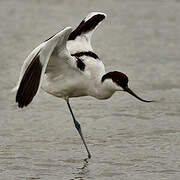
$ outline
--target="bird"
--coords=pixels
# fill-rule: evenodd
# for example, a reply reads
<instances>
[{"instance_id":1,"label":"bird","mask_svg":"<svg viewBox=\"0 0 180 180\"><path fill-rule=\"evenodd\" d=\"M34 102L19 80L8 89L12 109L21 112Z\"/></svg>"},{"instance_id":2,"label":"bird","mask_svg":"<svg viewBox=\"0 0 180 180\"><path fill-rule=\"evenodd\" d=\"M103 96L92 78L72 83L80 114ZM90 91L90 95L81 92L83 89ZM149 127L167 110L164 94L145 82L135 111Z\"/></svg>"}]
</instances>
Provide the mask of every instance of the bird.
<instances>
[{"instance_id":1,"label":"bird","mask_svg":"<svg viewBox=\"0 0 180 180\"><path fill-rule=\"evenodd\" d=\"M120 92L125 91L141 101L146 102L154 102L143 99L133 92L128 86L129 78L125 73L117 71L106 72L105 67L102 61L92 48L91 43L91 38L93 33L106 17L107 15L101 12L90 12L80 23L74 30L72 27L67 27L48 38L39 45L28 55L23 64L20 73L19 79L16 86L13 90L16 91L16 103L18 103L18 107L21 108L28 106L41 88L46 92L58 98L64 99L67 104L75 126L81 138L87 152L88 157L90 160L91 155L83 135L81 126L75 117L70 104L70 99L72 98L84 96L91 96L97 99L101 100L110 98L116 91Z\"/></svg>"}]
</instances>

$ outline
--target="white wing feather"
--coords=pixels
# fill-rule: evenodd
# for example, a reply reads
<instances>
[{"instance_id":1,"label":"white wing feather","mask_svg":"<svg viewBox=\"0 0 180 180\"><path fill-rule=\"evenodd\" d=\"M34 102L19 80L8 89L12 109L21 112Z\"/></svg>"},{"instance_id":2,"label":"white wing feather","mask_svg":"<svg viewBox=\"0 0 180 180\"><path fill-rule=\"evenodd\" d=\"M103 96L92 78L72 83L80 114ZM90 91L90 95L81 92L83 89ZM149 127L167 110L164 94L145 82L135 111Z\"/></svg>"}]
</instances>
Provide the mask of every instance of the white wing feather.
<instances>
[{"instance_id":1,"label":"white wing feather","mask_svg":"<svg viewBox=\"0 0 180 180\"><path fill-rule=\"evenodd\" d=\"M65 60L69 58L71 59L71 56L68 56L68 53L66 47L66 43L70 33L72 32L72 27L68 27L63 30L50 38L46 41L41 44L31 52L29 56L26 59L21 69L21 71L18 83L14 90L17 89L16 102L18 102L20 108L28 105L32 100L35 95L39 89L41 85L45 71L49 61L52 54L55 50L58 44L58 48L59 54L63 54L65 58L63 59Z\"/></svg>"},{"instance_id":2,"label":"white wing feather","mask_svg":"<svg viewBox=\"0 0 180 180\"><path fill-rule=\"evenodd\" d=\"M97 12L91 12L84 18L76 29L70 34L69 39L67 44L68 50L69 50L71 54L73 54L77 52L88 51L93 51L93 49L91 45L91 37L93 33L96 29L106 17L107 16L105 13Z\"/></svg>"}]
</instances>

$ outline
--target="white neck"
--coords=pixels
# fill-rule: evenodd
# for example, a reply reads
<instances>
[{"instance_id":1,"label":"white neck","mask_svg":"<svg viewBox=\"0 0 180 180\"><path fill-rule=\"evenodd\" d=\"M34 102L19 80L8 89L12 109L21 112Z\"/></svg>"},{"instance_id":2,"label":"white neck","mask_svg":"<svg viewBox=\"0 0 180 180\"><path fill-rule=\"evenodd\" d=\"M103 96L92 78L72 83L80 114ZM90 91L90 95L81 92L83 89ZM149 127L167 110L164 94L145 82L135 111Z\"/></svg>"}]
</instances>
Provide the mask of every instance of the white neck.
<instances>
[{"instance_id":1,"label":"white neck","mask_svg":"<svg viewBox=\"0 0 180 180\"><path fill-rule=\"evenodd\" d=\"M94 89L92 86L90 92L88 93L92 96L98 99L107 99L111 97L115 92L116 91L118 90L117 86L113 83L111 79L107 79L103 82L101 82L101 78L99 81L98 79L98 83L95 85Z\"/></svg>"}]
</instances>

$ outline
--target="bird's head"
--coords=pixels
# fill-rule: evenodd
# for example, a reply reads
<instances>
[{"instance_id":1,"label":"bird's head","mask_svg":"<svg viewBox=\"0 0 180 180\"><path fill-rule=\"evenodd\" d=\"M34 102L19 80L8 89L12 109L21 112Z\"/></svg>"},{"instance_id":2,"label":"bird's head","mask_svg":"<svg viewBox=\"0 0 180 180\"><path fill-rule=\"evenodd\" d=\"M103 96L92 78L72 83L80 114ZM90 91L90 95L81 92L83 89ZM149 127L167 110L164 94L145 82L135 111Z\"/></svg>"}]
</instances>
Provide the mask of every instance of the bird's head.
<instances>
[{"instance_id":1,"label":"bird's head","mask_svg":"<svg viewBox=\"0 0 180 180\"><path fill-rule=\"evenodd\" d=\"M104 75L101 80L102 83L107 83L107 86L114 91L123 91L127 92L141 101L146 102L154 102L152 101L145 100L141 98L132 91L128 86L128 81L129 81L127 76L124 73L116 71L112 71L114 72L109 72Z\"/></svg>"}]
</instances>

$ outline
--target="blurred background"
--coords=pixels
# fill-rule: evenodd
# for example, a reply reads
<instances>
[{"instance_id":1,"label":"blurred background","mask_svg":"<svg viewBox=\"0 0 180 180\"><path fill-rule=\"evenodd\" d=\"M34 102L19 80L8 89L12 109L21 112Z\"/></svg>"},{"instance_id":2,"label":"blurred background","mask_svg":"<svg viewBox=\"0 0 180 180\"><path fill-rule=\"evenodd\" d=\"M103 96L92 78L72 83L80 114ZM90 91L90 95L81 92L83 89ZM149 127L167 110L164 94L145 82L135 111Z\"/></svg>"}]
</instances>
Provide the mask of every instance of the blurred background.
<instances>
[{"instance_id":1,"label":"blurred background","mask_svg":"<svg viewBox=\"0 0 180 180\"><path fill-rule=\"evenodd\" d=\"M101 180L142 180L146 179L157 180L175 180L180 179L180 20L180 0L113 0L109 1L99 0L75 0L31 0L27 1L21 0L0 0L0 180L38 179L49 180L69 179L88 180L94 179ZM116 70L126 73L130 80L130 87L143 98L157 100L157 102L148 104L139 101L125 93L116 93L111 99L100 101L90 97L77 98L71 100L72 107L77 118L81 123L83 132L92 155L92 159L86 164L83 160L87 155L79 136L74 127L71 116L64 101L47 94L41 90L28 107L20 110L15 103L15 94L10 92L17 82L21 66L29 53L40 43L58 31L67 26L76 27L85 16L91 11L99 11L107 14L107 18L92 36L92 45L95 51L104 63L107 71Z\"/></svg>"}]
</instances>

